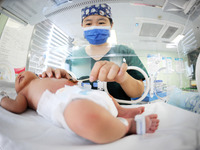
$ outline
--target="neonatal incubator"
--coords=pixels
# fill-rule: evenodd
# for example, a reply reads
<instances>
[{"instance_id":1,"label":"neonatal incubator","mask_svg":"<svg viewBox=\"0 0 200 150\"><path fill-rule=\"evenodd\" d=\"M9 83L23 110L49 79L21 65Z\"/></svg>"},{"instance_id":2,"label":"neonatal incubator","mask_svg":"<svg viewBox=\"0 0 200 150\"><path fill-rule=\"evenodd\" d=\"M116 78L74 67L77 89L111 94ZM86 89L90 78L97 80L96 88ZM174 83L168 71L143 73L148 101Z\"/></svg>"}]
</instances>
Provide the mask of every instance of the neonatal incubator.
<instances>
[{"instance_id":1,"label":"neonatal incubator","mask_svg":"<svg viewBox=\"0 0 200 150\"><path fill-rule=\"evenodd\" d=\"M132 104L139 103L150 103L158 101L164 101L182 107L182 102L185 107L196 107L200 98L199 94L200 90L200 69L199 57L200 47L200 23L200 4L198 0L177 1L167 0L158 1L154 0L141 2L128 0L126 1L108 1L104 0L103 2L108 2L112 8L113 19L114 23L109 40L111 46L120 44L125 45L133 49L141 60L147 70L148 74L139 68L130 65L127 70L139 70L145 78L144 83L145 87L144 94L139 98L134 98L130 101L124 101L121 99L116 99L121 103L128 103ZM83 59L82 57L76 58L69 57L72 51L75 51L83 46L87 46L88 42L84 38L80 20L80 9L90 3L100 3L100 1L93 1L83 0L75 1L65 0L61 1L53 0L36 0L32 1L12 0L8 0L0 2L1 24L2 28L0 34L1 34L0 45L0 81L14 82L16 74L16 69L20 70L30 70L39 75L48 68L46 67L61 68L67 70L76 78L82 80L77 72L81 73L86 70L83 63L83 70L77 70L70 72L69 68L66 64L66 59ZM106 82L97 81L95 85L97 89L108 91ZM80 82L80 86L91 87L84 82ZM110 59L116 59L120 56L112 55ZM125 7L127 11L120 11ZM178 100L174 100L176 96Z\"/></svg>"},{"instance_id":2,"label":"neonatal incubator","mask_svg":"<svg viewBox=\"0 0 200 150\"><path fill-rule=\"evenodd\" d=\"M155 133L143 135L145 128L145 119L136 114L135 121L140 128L136 128L141 135L129 135L114 142L107 144L95 144L81 137L68 135L65 130L53 124L39 115L31 109L21 114L14 114L4 109L0 105L0 149L9 150L36 150L53 149L62 150L66 149L81 150L108 150L112 149L119 150L128 150L132 149L147 150L153 150L157 149L162 150L176 149L183 150L187 149L196 150L200 150L200 48L200 0L0 0L0 98L7 95L14 100L16 96L15 87L15 79L18 74L25 70L31 71L38 75L45 71L48 67L64 69L74 78L78 80L78 85L86 91L92 89L105 91L110 94L114 94L121 107L130 108L144 107L146 109L141 115L157 114L160 121L158 129ZM112 54L110 51L103 56L98 54L89 56L85 51L79 51L89 47L89 42L85 39L83 34L84 30L82 26L82 16L86 12L81 12L82 8L92 5L97 8L101 3L106 3L111 7L112 13L112 18L114 23L110 31L110 36L107 41L110 44L102 50L112 49ZM113 82L102 82L98 80L92 83L88 80L90 75L91 69L97 58L101 57L120 66L124 63L129 64L126 72L138 74L143 76L144 91L141 97L125 99L126 95L115 87L120 87ZM118 47L118 52L126 52L126 54L117 53L111 48ZM127 124L124 118L121 119L122 123ZM53 118L57 119L56 114ZM135 63L139 65L131 65ZM99 93L107 93L96 91Z\"/></svg>"}]
</instances>

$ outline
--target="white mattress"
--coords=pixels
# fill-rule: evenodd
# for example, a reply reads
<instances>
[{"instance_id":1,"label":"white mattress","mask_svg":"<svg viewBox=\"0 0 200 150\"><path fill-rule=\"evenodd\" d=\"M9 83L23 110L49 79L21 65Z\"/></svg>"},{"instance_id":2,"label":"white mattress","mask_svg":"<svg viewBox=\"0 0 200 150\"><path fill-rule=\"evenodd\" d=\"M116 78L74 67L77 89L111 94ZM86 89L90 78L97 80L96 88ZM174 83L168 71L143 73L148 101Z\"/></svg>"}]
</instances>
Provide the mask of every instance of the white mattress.
<instances>
[{"instance_id":1,"label":"white mattress","mask_svg":"<svg viewBox=\"0 0 200 150\"><path fill-rule=\"evenodd\" d=\"M156 113L159 115L160 123L159 129L153 134L139 135L130 135L123 138L115 142L107 144L100 145L92 143L79 137L71 137L66 134L64 130L53 125L39 116L34 111L30 110L20 115L14 114L7 111L0 107L0 150L65 150L108 150L112 149L115 150L158 150L200 150L200 117L199 115L165 103L161 102L156 103L143 105L145 106L145 114ZM139 107L135 105L125 106L123 107Z\"/></svg>"}]
</instances>

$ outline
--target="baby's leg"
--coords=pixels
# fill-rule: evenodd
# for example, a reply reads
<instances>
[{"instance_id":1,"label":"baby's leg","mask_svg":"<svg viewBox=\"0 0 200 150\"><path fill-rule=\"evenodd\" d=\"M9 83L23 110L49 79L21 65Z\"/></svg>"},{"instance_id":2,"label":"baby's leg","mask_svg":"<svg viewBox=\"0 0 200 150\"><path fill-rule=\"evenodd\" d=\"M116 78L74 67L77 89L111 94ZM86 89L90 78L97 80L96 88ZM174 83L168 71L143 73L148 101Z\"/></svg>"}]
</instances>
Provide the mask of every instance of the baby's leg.
<instances>
[{"instance_id":1,"label":"baby's leg","mask_svg":"<svg viewBox=\"0 0 200 150\"><path fill-rule=\"evenodd\" d=\"M137 115L142 114L144 111L145 107L141 106L142 107L132 108L126 108L122 107L118 108L118 117L129 118L133 118Z\"/></svg>"},{"instance_id":2,"label":"baby's leg","mask_svg":"<svg viewBox=\"0 0 200 150\"><path fill-rule=\"evenodd\" d=\"M104 108L101 106L91 101L87 100L75 100L70 103L66 108L64 112L64 118L70 129L80 136L92 141L96 143L106 143L114 141L119 139L126 135L129 129L131 124L127 126L125 125Z\"/></svg>"},{"instance_id":3,"label":"baby's leg","mask_svg":"<svg viewBox=\"0 0 200 150\"><path fill-rule=\"evenodd\" d=\"M129 118L134 118L136 115L141 114L144 112L145 107L142 106L137 108L125 108L120 106L114 98L110 95L110 96L112 99L118 111L118 117Z\"/></svg>"},{"instance_id":4,"label":"baby's leg","mask_svg":"<svg viewBox=\"0 0 200 150\"><path fill-rule=\"evenodd\" d=\"M146 116L145 115L146 129L146 133L154 133L157 129L159 125L159 119L156 117L158 117L157 114L151 114ZM132 117L131 119L127 119L129 123L130 125L131 123L131 126L128 132L130 134L135 134L136 132L136 123L134 119Z\"/></svg>"}]
</instances>

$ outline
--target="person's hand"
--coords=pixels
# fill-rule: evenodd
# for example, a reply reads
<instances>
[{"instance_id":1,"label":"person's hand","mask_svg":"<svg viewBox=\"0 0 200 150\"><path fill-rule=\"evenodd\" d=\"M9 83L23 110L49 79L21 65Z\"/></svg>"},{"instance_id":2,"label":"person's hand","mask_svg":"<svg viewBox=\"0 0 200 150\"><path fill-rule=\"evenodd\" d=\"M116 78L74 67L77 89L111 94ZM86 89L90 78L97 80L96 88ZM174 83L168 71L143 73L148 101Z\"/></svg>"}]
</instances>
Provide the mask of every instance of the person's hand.
<instances>
[{"instance_id":1,"label":"person's hand","mask_svg":"<svg viewBox=\"0 0 200 150\"><path fill-rule=\"evenodd\" d=\"M99 61L95 63L91 72L90 77L90 82L96 81L97 80L109 82L116 81L114 82L122 83L126 78L127 74L126 70L127 72L127 64L125 63L124 62L120 68L117 64L116 64L112 62L106 61Z\"/></svg>"},{"instance_id":2,"label":"person's hand","mask_svg":"<svg viewBox=\"0 0 200 150\"><path fill-rule=\"evenodd\" d=\"M69 79L73 81L76 81L76 79L72 78L72 77L66 70L57 68L58 69L54 69L50 67L48 67L46 71L41 74L39 74L39 77L46 78L46 77L53 78L53 77L58 79L63 78Z\"/></svg>"}]
</instances>

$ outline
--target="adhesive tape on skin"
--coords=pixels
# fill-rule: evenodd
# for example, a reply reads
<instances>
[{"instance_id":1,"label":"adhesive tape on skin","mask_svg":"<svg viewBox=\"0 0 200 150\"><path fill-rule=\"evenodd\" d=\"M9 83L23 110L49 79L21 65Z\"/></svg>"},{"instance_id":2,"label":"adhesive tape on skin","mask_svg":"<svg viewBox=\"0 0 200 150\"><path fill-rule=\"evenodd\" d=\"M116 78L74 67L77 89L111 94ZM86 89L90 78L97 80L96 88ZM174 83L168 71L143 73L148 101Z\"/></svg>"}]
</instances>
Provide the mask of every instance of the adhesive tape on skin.
<instances>
[{"instance_id":1,"label":"adhesive tape on skin","mask_svg":"<svg viewBox=\"0 0 200 150\"><path fill-rule=\"evenodd\" d=\"M146 127L145 116L141 115L137 115L135 116L136 126L136 133L140 135L142 135L146 133Z\"/></svg>"},{"instance_id":2,"label":"adhesive tape on skin","mask_svg":"<svg viewBox=\"0 0 200 150\"><path fill-rule=\"evenodd\" d=\"M117 119L118 119L126 126L128 126L128 122L125 118L117 117Z\"/></svg>"}]
</instances>

